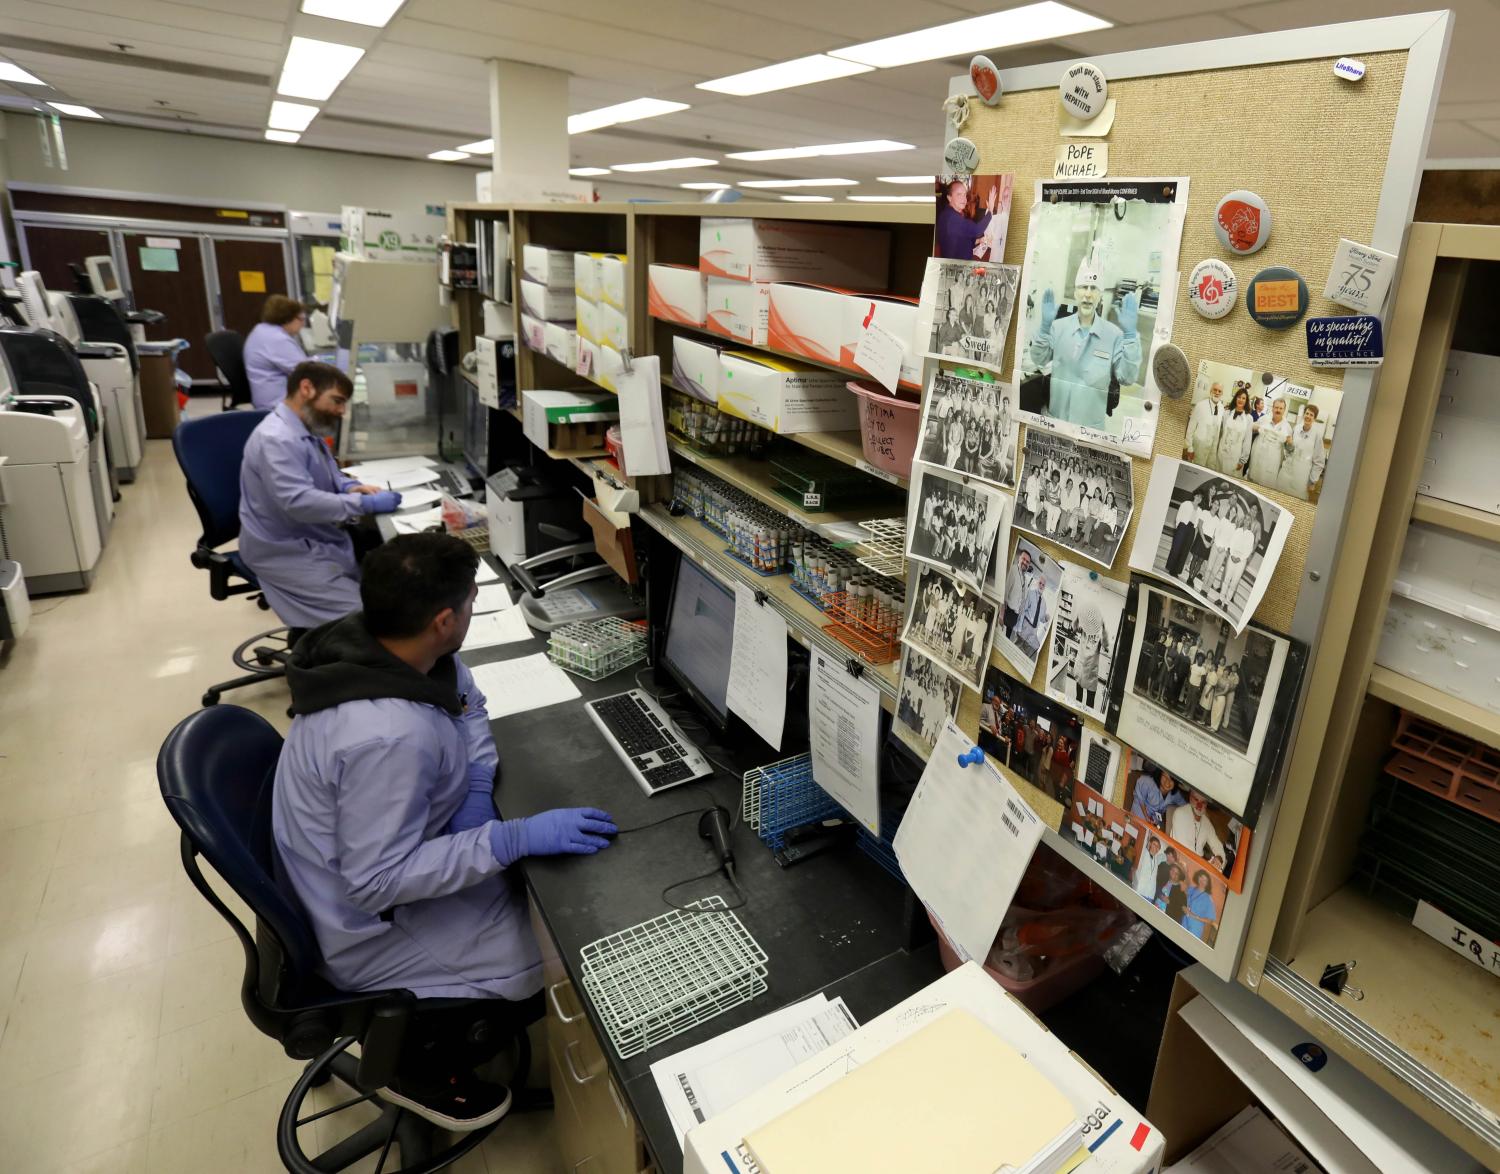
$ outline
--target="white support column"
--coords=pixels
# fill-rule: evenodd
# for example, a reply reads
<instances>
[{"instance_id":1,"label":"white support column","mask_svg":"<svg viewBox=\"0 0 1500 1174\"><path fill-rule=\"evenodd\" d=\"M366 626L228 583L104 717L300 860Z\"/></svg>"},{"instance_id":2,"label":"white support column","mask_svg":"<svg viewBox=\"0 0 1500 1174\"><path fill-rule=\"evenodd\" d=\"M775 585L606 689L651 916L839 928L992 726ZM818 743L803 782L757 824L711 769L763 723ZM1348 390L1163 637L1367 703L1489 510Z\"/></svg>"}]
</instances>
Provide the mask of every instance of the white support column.
<instances>
[{"instance_id":1,"label":"white support column","mask_svg":"<svg viewBox=\"0 0 1500 1174\"><path fill-rule=\"evenodd\" d=\"M569 75L562 71L509 60L489 59L488 64L494 200L501 201L545 198L543 193L564 191L570 183L568 175L570 153L567 129Z\"/></svg>"}]
</instances>

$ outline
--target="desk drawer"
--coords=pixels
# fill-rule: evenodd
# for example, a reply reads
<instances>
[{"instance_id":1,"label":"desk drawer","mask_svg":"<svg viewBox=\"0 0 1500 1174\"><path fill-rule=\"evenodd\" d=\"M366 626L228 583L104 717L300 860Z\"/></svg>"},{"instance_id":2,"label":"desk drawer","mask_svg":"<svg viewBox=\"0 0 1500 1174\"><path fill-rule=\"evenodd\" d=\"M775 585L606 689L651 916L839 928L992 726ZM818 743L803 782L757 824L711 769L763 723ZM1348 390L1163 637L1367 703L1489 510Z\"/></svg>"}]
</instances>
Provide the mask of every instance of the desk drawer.
<instances>
[{"instance_id":1,"label":"desk drawer","mask_svg":"<svg viewBox=\"0 0 1500 1174\"><path fill-rule=\"evenodd\" d=\"M583 1072L603 1071L604 1066L603 1052L584 1011L581 996L568 976L555 943L547 932L545 925L533 905L530 909L533 928L542 957L548 1037L559 1050L571 1046L573 1063Z\"/></svg>"},{"instance_id":2,"label":"desk drawer","mask_svg":"<svg viewBox=\"0 0 1500 1174\"><path fill-rule=\"evenodd\" d=\"M649 1164L624 1099L604 1066L586 1072L578 1066L576 1046L572 1053L549 1042L549 1063L557 1108L555 1120L558 1146L567 1163L581 1174L635 1174Z\"/></svg>"}]
</instances>

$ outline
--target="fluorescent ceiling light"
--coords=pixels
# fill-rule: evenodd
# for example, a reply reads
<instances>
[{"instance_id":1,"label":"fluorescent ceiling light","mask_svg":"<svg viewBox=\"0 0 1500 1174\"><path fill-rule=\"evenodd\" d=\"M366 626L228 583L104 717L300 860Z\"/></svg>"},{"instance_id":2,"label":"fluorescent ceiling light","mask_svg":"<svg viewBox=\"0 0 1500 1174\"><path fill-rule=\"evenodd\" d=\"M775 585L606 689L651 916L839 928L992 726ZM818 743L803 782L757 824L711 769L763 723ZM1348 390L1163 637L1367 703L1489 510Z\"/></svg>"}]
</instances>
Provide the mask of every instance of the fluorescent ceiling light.
<instances>
[{"instance_id":1,"label":"fluorescent ceiling light","mask_svg":"<svg viewBox=\"0 0 1500 1174\"><path fill-rule=\"evenodd\" d=\"M271 129L301 132L305 130L319 113L320 107L277 100L272 100L268 124Z\"/></svg>"},{"instance_id":2,"label":"fluorescent ceiling light","mask_svg":"<svg viewBox=\"0 0 1500 1174\"><path fill-rule=\"evenodd\" d=\"M29 72L10 62L0 62L0 81L39 86L46 86L47 84Z\"/></svg>"},{"instance_id":3,"label":"fluorescent ceiling light","mask_svg":"<svg viewBox=\"0 0 1500 1174\"><path fill-rule=\"evenodd\" d=\"M365 50L358 47L293 35L278 83L278 94L320 101L328 99L364 54Z\"/></svg>"},{"instance_id":4,"label":"fluorescent ceiling light","mask_svg":"<svg viewBox=\"0 0 1500 1174\"><path fill-rule=\"evenodd\" d=\"M384 27L405 0L303 0L301 7L302 13L373 27Z\"/></svg>"},{"instance_id":5,"label":"fluorescent ceiling light","mask_svg":"<svg viewBox=\"0 0 1500 1174\"><path fill-rule=\"evenodd\" d=\"M842 178L815 178L805 179L741 181L740 186L746 188L789 188L812 187L848 187L857 186L859 181Z\"/></svg>"},{"instance_id":6,"label":"fluorescent ceiling light","mask_svg":"<svg viewBox=\"0 0 1500 1174\"><path fill-rule=\"evenodd\" d=\"M466 160L471 156L462 150L439 150L427 154L426 159L437 161L453 161Z\"/></svg>"},{"instance_id":7,"label":"fluorescent ceiling light","mask_svg":"<svg viewBox=\"0 0 1500 1174\"><path fill-rule=\"evenodd\" d=\"M679 158L646 162L618 164L612 166L614 171L641 172L714 166L719 164L718 160L694 157Z\"/></svg>"},{"instance_id":8,"label":"fluorescent ceiling light","mask_svg":"<svg viewBox=\"0 0 1500 1174\"><path fill-rule=\"evenodd\" d=\"M851 201L858 202L904 203L931 203L934 196L926 195L851 195L845 198Z\"/></svg>"},{"instance_id":9,"label":"fluorescent ceiling light","mask_svg":"<svg viewBox=\"0 0 1500 1174\"><path fill-rule=\"evenodd\" d=\"M703 191L725 190L730 188L734 185L728 183L712 181L699 181L695 182L685 182L678 185L683 189Z\"/></svg>"},{"instance_id":10,"label":"fluorescent ceiling light","mask_svg":"<svg viewBox=\"0 0 1500 1174\"><path fill-rule=\"evenodd\" d=\"M797 195L783 195L779 197L781 200L789 202L833 202L833 197L820 195Z\"/></svg>"},{"instance_id":11,"label":"fluorescent ceiling light","mask_svg":"<svg viewBox=\"0 0 1500 1174\"><path fill-rule=\"evenodd\" d=\"M457 149L470 154L490 155L494 151L494 139L487 139L467 144L460 145Z\"/></svg>"},{"instance_id":12,"label":"fluorescent ceiling light","mask_svg":"<svg viewBox=\"0 0 1500 1174\"><path fill-rule=\"evenodd\" d=\"M620 123L629 122L662 115L690 108L688 104L651 98L640 98L568 117L569 135L584 133Z\"/></svg>"},{"instance_id":13,"label":"fluorescent ceiling light","mask_svg":"<svg viewBox=\"0 0 1500 1174\"><path fill-rule=\"evenodd\" d=\"M48 101L48 105L63 114L75 117L93 119L101 119L104 117L88 106L69 103L52 102Z\"/></svg>"},{"instance_id":14,"label":"fluorescent ceiling light","mask_svg":"<svg viewBox=\"0 0 1500 1174\"><path fill-rule=\"evenodd\" d=\"M877 177L879 181L884 183L912 185L922 184L931 185L935 183L936 177L930 174L928 175L904 176L883 176Z\"/></svg>"},{"instance_id":15,"label":"fluorescent ceiling light","mask_svg":"<svg viewBox=\"0 0 1500 1174\"><path fill-rule=\"evenodd\" d=\"M1111 23L1065 5L1048 0L1003 11L956 21L926 29L830 51L835 57L875 67L887 68L949 57L967 57L977 52L1052 39L1113 27Z\"/></svg>"},{"instance_id":16,"label":"fluorescent ceiling light","mask_svg":"<svg viewBox=\"0 0 1500 1174\"><path fill-rule=\"evenodd\" d=\"M301 134L296 132L272 129L267 129L264 133L265 140L273 142L292 144L299 142Z\"/></svg>"},{"instance_id":17,"label":"fluorescent ceiling light","mask_svg":"<svg viewBox=\"0 0 1500 1174\"><path fill-rule=\"evenodd\" d=\"M569 175L576 177L590 177L610 174L611 168L595 167L578 167L569 169Z\"/></svg>"},{"instance_id":18,"label":"fluorescent ceiling light","mask_svg":"<svg viewBox=\"0 0 1500 1174\"><path fill-rule=\"evenodd\" d=\"M901 151L914 148L913 144L887 140L863 141L728 153L729 158L750 161L763 161Z\"/></svg>"},{"instance_id":19,"label":"fluorescent ceiling light","mask_svg":"<svg viewBox=\"0 0 1500 1174\"><path fill-rule=\"evenodd\" d=\"M696 88L737 96L750 96L827 80L845 77L869 71L872 67L822 54L817 54L736 74L698 84Z\"/></svg>"}]
</instances>

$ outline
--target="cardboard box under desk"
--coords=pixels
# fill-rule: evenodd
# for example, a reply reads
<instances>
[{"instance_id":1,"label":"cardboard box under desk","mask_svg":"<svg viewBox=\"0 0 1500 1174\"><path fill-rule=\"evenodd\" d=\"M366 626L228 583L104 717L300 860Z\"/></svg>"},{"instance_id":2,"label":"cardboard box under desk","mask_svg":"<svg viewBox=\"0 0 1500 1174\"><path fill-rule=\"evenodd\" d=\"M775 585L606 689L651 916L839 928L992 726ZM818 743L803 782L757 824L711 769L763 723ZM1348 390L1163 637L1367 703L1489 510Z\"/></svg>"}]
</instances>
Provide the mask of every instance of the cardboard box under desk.
<instances>
[{"instance_id":1,"label":"cardboard box under desk","mask_svg":"<svg viewBox=\"0 0 1500 1174\"><path fill-rule=\"evenodd\" d=\"M596 550L608 565L627 583L634 584L638 577L632 532L628 519L622 524L610 516L592 499L585 498L583 502L583 514L594 535Z\"/></svg>"},{"instance_id":2,"label":"cardboard box under desk","mask_svg":"<svg viewBox=\"0 0 1500 1174\"><path fill-rule=\"evenodd\" d=\"M603 451L606 430L619 418L617 398L606 391L580 390L528 390L522 392L523 432L532 443L543 449L561 452Z\"/></svg>"},{"instance_id":3,"label":"cardboard box under desk","mask_svg":"<svg viewBox=\"0 0 1500 1174\"><path fill-rule=\"evenodd\" d=\"M648 314L653 317L692 326L703 327L706 316L706 278L697 268L667 264L650 264L648 268Z\"/></svg>"},{"instance_id":4,"label":"cardboard box under desk","mask_svg":"<svg viewBox=\"0 0 1500 1174\"><path fill-rule=\"evenodd\" d=\"M816 431L846 431L858 427L858 410L854 395L847 389L845 375L766 356L742 352L726 352L721 356L718 408L771 431L786 434Z\"/></svg>"},{"instance_id":5,"label":"cardboard box under desk","mask_svg":"<svg viewBox=\"0 0 1500 1174\"><path fill-rule=\"evenodd\" d=\"M699 268L708 275L744 281L804 281L858 289L888 289L891 239L888 230L831 224L730 218L705 218L700 225Z\"/></svg>"}]
</instances>

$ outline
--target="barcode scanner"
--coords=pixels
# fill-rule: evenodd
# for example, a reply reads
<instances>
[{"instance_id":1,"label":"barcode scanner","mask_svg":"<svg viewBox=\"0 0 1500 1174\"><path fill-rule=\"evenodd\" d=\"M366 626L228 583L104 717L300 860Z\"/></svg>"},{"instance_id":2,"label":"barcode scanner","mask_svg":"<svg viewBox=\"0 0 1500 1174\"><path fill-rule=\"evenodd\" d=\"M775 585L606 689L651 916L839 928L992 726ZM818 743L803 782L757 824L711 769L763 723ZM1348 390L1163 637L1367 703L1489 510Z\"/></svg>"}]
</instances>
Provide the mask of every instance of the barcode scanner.
<instances>
[{"instance_id":1,"label":"barcode scanner","mask_svg":"<svg viewBox=\"0 0 1500 1174\"><path fill-rule=\"evenodd\" d=\"M737 884L734 871L734 858L730 843L730 819L728 811L724 807L716 806L703 813L699 820L698 828L700 836L710 841L711 846L731 884Z\"/></svg>"}]
</instances>

